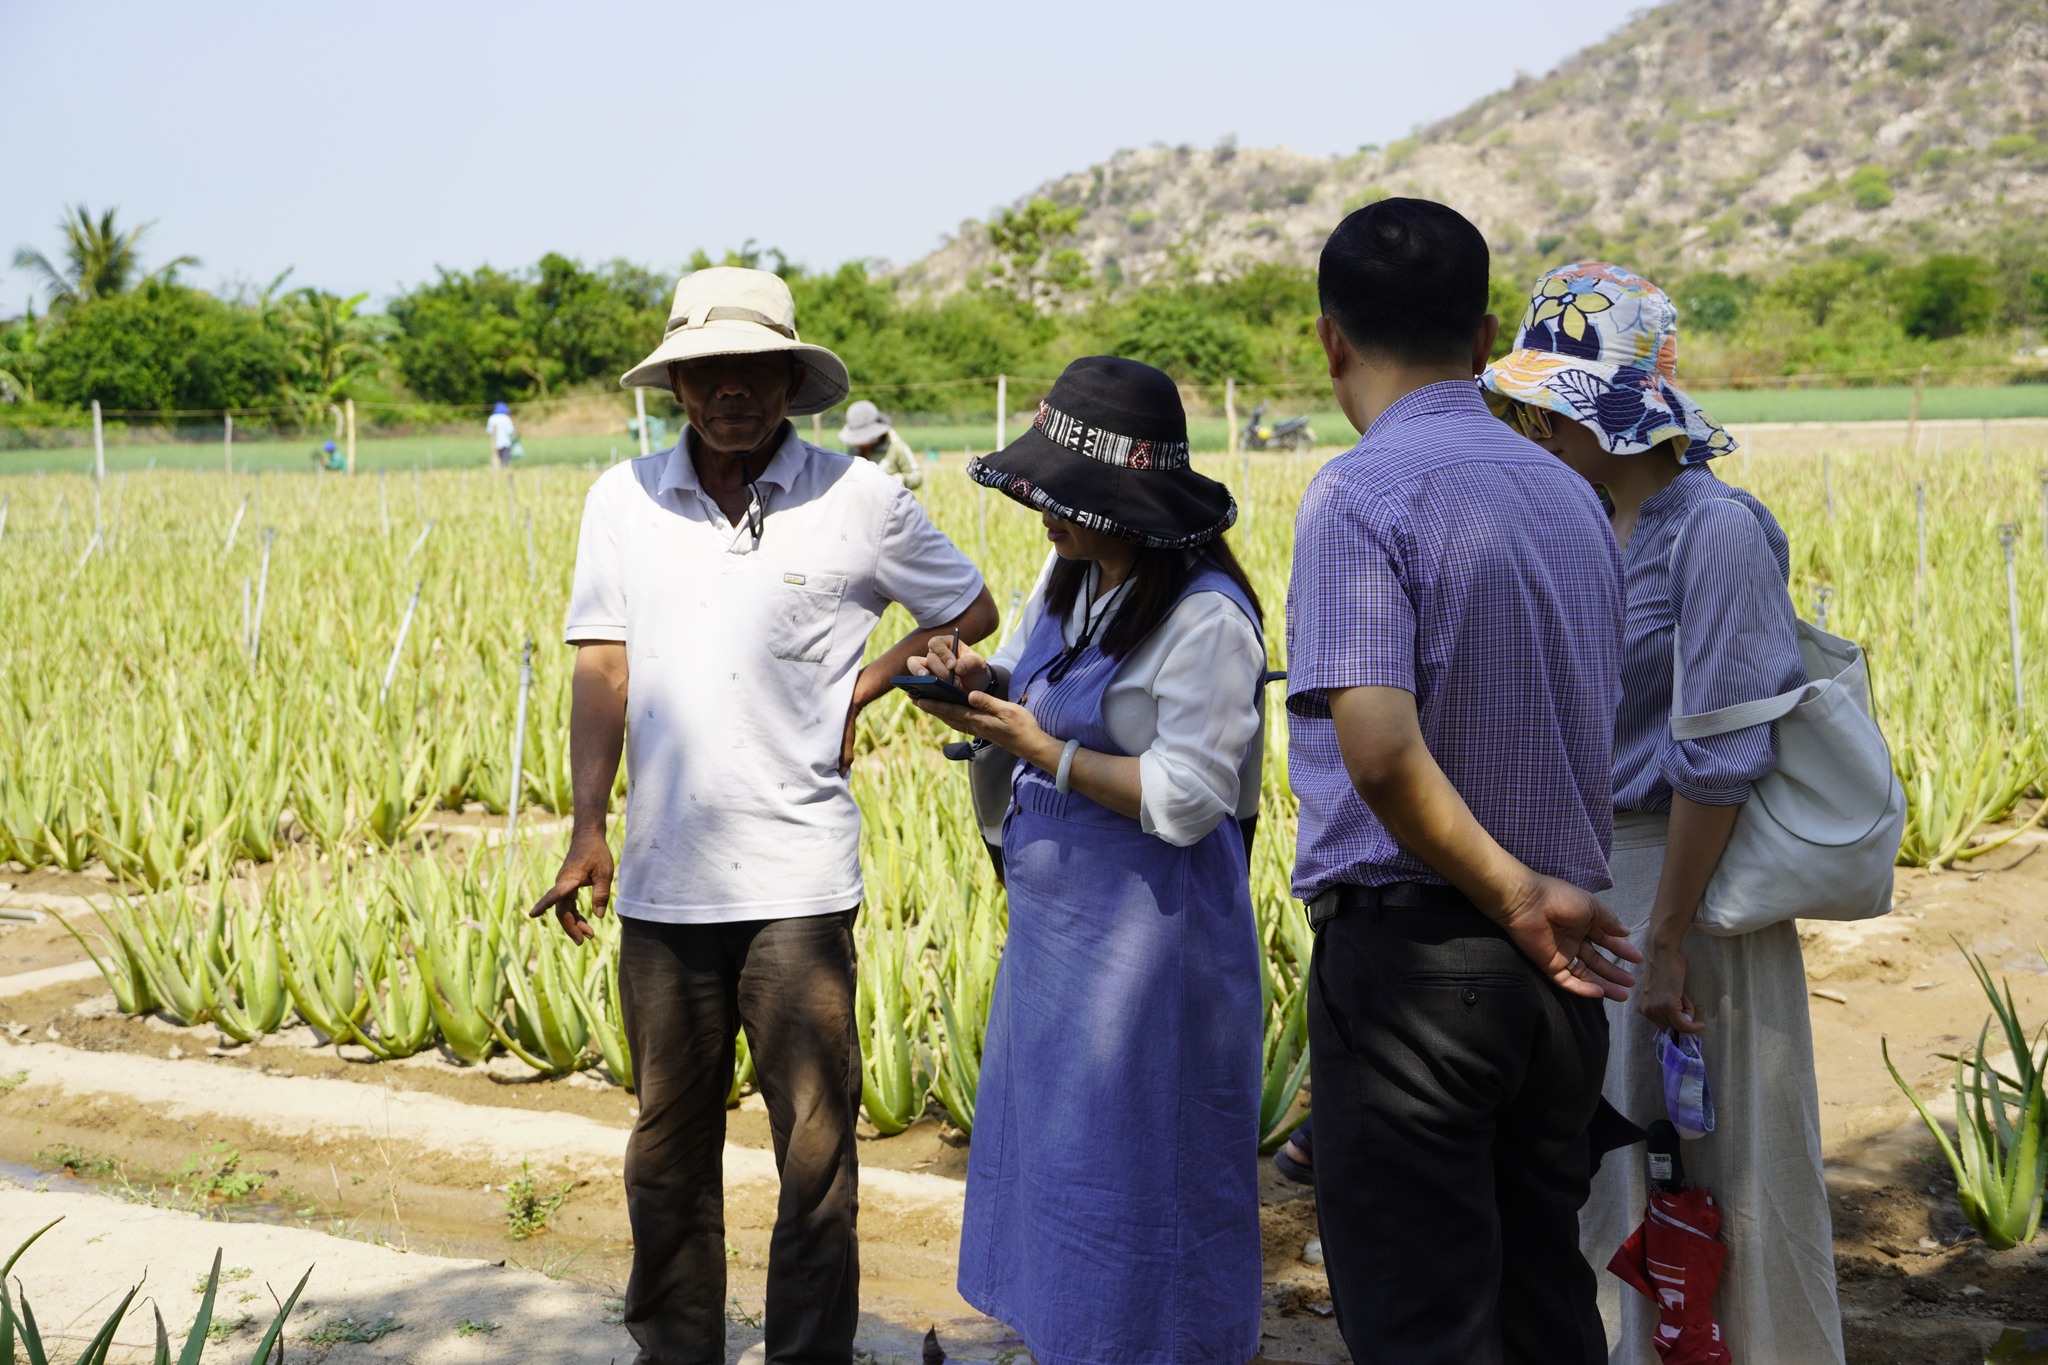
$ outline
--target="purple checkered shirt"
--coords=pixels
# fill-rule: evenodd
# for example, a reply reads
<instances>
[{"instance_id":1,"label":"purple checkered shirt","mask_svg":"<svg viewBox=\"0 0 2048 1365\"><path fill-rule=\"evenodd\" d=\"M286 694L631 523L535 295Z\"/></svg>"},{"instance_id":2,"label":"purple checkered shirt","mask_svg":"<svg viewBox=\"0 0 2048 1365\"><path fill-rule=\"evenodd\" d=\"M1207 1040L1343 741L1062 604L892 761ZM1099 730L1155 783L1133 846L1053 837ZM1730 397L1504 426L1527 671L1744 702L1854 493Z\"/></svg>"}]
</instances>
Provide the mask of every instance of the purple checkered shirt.
<instances>
[{"instance_id":1,"label":"purple checkered shirt","mask_svg":"<svg viewBox=\"0 0 2048 1365\"><path fill-rule=\"evenodd\" d=\"M1326 694L1355 686L1397 687L1415 693L1423 738L1435 760L1492 838L1529 867L1592 891L1607 888L1612 821L1612 735L1618 702L1622 593L1618 552L1606 516L1586 482L1491 414L1473 382L1443 382L1409 393L1383 412L1356 446L1317 472L1300 507L1287 609L1291 786L1301 802L1294 893L1308 899L1335 883L1444 882L1444 878L1399 845L1356 793L1342 763Z\"/></svg>"}]
</instances>

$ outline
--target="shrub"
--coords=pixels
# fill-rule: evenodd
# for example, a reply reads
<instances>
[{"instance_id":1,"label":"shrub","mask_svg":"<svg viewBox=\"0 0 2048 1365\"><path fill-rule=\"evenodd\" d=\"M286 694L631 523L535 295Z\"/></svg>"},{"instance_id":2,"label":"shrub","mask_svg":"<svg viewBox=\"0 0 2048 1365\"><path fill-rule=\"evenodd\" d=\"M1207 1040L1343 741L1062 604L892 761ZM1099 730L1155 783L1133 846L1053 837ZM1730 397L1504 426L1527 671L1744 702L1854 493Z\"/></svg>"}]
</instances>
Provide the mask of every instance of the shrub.
<instances>
[{"instance_id":1,"label":"shrub","mask_svg":"<svg viewBox=\"0 0 2048 1365\"><path fill-rule=\"evenodd\" d=\"M2002 157L2020 156L2034 151L2039 144L2037 137L2033 134L2025 132L2016 132L2001 136L1990 143L1988 149L1992 155Z\"/></svg>"},{"instance_id":2,"label":"shrub","mask_svg":"<svg viewBox=\"0 0 2048 1365\"><path fill-rule=\"evenodd\" d=\"M1735 327L1756 290L1749 278L1716 272L1703 272L1689 276L1675 294L1682 325L1705 332L1723 332Z\"/></svg>"},{"instance_id":3,"label":"shrub","mask_svg":"<svg viewBox=\"0 0 2048 1365\"><path fill-rule=\"evenodd\" d=\"M1882 167L1874 165L1863 165L1852 172L1847 180L1847 189L1857 208L1867 211L1880 209L1892 203L1894 198L1889 172Z\"/></svg>"},{"instance_id":4,"label":"shrub","mask_svg":"<svg viewBox=\"0 0 2048 1365\"><path fill-rule=\"evenodd\" d=\"M1908 335L1925 339L1939 339L1987 330L1997 311L2000 299L1990 282L1990 267L1983 259L1962 255L1935 255L1917 266L1903 268L1896 275L1895 292L1901 326Z\"/></svg>"}]
</instances>

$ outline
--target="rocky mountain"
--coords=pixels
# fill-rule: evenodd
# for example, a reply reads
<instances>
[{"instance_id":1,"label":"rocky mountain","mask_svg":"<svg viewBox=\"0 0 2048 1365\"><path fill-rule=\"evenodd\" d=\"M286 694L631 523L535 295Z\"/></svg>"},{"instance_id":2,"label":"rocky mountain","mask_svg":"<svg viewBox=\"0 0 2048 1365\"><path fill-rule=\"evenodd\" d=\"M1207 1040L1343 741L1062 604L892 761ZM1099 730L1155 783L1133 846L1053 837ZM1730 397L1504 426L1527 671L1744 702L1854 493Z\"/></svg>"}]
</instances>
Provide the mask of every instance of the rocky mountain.
<instances>
[{"instance_id":1,"label":"rocky mountain","mask_svg":"<svg viewBox=\"0 0 2048 1365\"><path fill-rule=\"evenodd\" d=\"M1163 147L1119 151L1106 162L1047 184L1030 194L1083 212L1070 242L1111 289L1173 277L1216 277L1264 260L1311 264L1330 227L1345 213L1380 196L1417 195L1452 203L1479 223L1507 267L1602 253L1652 271L1709 268L1751 270L1841 244L1868 244L1911 254L1976 244L1999 233L2036 233L2048 198L2048 0L1680 0L1650 11L1541 78L1526 78L1408 139L1333 159L1274 149ZM996 264L985 224L969 222L937 251L902 272L906 287L940 295L970 284Z\"/></svg>"}]
</instances>

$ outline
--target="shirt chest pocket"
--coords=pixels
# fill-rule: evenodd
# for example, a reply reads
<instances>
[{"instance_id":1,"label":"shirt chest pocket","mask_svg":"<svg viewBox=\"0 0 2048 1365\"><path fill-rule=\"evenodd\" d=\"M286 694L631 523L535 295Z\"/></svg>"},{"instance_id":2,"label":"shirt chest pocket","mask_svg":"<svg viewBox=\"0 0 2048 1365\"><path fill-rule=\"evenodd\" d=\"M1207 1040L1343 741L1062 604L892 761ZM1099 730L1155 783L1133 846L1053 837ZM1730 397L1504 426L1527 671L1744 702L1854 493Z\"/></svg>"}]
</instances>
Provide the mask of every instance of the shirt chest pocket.
<instances>
[{"instance_id":1,"label":"shirt chest pocket","mask_svg":"<svg viewBox=\"0 0 2048 1365\"><path fill-rule=\"evenodd\" d=\"M791 571L778 574L767 584L767 636L770 652L777 658L792 662L817 663L825 659L847 583L846 575Z\"/></svg>"}]
</instances>

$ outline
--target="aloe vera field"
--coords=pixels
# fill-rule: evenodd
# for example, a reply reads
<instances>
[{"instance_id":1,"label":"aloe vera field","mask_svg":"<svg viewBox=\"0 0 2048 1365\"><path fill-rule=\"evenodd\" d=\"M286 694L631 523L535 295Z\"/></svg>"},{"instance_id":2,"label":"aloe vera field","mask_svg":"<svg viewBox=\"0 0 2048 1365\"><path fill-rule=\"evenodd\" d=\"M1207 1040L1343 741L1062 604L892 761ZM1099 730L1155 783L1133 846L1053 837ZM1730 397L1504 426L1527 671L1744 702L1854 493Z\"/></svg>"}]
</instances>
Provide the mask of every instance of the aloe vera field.
<instances>
[{"instance_id":1,"label":"aloe vera field","mask_svg":"<svg viewBox=\"0 0 2048 1365\"><path fill-rule=\"evenodd\" d=\"M552 880L568 833L570 650L559 642L583 497L597 464L237 476L177 469L0 477L0 911L39 906L46 924L0 926L0 1080L0 1167L74 1210L37 1250L48 1267L90 1265L132 1219L208 1214L317 1240L307 1322L342 1333L447 1311L433 1350L466 1360L471 1282L443 1276L424 1298L418 1257L372 1266L390 1247L527 1267L490 1283L508 1323L551 1281L592 1321L591 1359L609 1358L626 1255L617 1152L637 1101L618 1008L616 917L583 947L525 911ZM1923 1094L1938 1088L1982 996L1953 960L1955 933L2012 972L2028 1018L2048 1003L2033 954L2048 877L2029 857L2048 839L2048 552L2042 518L2048 437L2013 424L1992 447L1913 452L1898 428L1754 429L1718 472L1763 497L1790 533L1797 609L1869 649L1873 699L1911 803L1895 915L1804 934L1831 1165L1845 1302L1864 1294L1891 1324L1900 1292L1891 1279L1854 1277L1924 1230L1947 1248L1954 1198L1909 1179L1928 1144L1880 1063L1878 1033ZM939 727L893 696L863 714L852 784L863 812L866 903L856 923L863 1086L863 1224L877 1337L930 1320L997 1359L1007 1347L950 1289L966 1145L972 1142L981 1040L1006 930L1005 902L973 824L964 772L941 757ZM1310 1105L1304 1025L1311 934L1287 887L1295 818L1278 687L1269 699L1263 807L1251 868L1266 1000L1262 1137L1270 1147ZM1282 622L1295 507L1324 454L1199 457L1241 500L1234 542L1265 603L1273 668L1285 667ZM1298 1259L1315 1230L1312 1199L1265 1176L1268 1355L1275 1359L1340 1360L1320 1270ZM921 495L937 523L981 564L1008 619L1039 570L1045 546L1037 517L967 481L957 456L931 466ZM726 1162L735 1331L754 1330L774 1206L766 1127L741 1041ZM216 1246L168 1227L129 1230L137 1263L161 1259L165 1236ZM911 625L894 611L875 634L893 640ZM1952 1256L1922 1274L1976 1275Z\"/></svg>"},{"instance_id":2,"label":"aloe vera field","mask_svg":"<svg viewBox=\"0 0 2048 1365\"><path fill-rule=\"evenodd\" d=\"M551 466L508 474L447 470L358 477L144 473L0 478L0 860L77 871L98 863L128 895L81 933L123 1013L212 1026L242 1043L297 1020L381 1059L436 1050L457 1065L505 1052L544 1076L589 1070L630 1089L615 983L616 921L582 949L522 912L552 879L571 802L567 739L571 651L558 642L587 467ZM2048 548L2043 544L2041 450L1930 458L1848 444L1777 453L1761 438L1721 471L1766 499L1790 533L1799 610L1870 650L1874 700L1911 803L1902 864L1967 864L2018 834L2012 815L2048 784ZM935 1102L955 1127L972 1132L981 1029L1004 936L1004 903L971 821L964 777L938 757L939 728L891 697L863 715L855 772L868 900L858 925L866 1114L880 1134L899 1132ZM1267 951L1266 1138L1276 1138L1302 1083L1306 922L1287 892L1293 818L1286 781L1284 709L1274 701L1253 880L1259 932ZM1043 557L1037 519L969 484L956 462L934 467L924 495L935 521L982 564L998 601L1013 610ZM1316 458L1267 456L1210 466L1237 486L1243 510L1234 541L1266 603L1276 668L1294 508ZM876 637L894 639L910 623L890 618Z\"/></svg>"}]
</instances>

